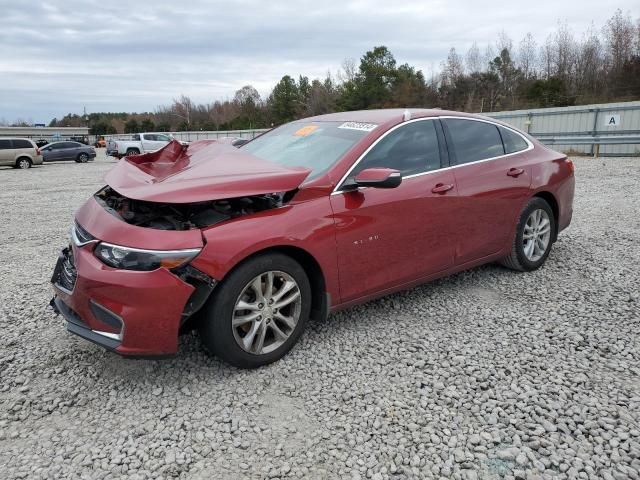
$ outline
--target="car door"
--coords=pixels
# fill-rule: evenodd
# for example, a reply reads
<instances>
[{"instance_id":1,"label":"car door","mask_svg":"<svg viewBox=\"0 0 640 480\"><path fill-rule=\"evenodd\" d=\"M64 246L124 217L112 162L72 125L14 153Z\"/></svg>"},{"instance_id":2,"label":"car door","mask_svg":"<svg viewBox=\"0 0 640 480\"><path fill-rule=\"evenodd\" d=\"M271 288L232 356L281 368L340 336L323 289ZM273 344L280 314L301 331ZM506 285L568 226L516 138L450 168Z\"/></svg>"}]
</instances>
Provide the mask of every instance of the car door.
<instances>
[{"instance_id":1,"label":"car door","mask_svg":"<svg viewBox=\"0 0 640 480\"><path fill-rule=\"evenodd\" d=\"M338 264L342 301L347 302L445 270L453 265L453 247L451 226L455 193L455 180L450 169L442 169L445 155L441 142L442 134L439 120L420 119L401 124L390 131L370 147L338 186L330 198L335 220ZM401 185L393 189L361 188L351 191L341 191L341 185L348 182L365 168L384 167L400 170L403 176Z\"/></svg>"},{"instance_id":2,"label":"car door","mask_svg":"<svg viewBox=\"0 0 640 480\"><path fill-rule=\"evenodd\" d=\"M13 150L12 141L8 139L0 139L0 166L15 166L15 156Z\"/></svg>"},{"instance_id":3,"label":"car door","mask_svg":"<svg viewBox=\"0 0 640 480\"><path fill-rule=\"evenodd\" d=\"M456 117L443 119L447 142L457 186L459 207L456 212L457 221L456 264L460 265L492 255L505 248L508 244L515 229L515 220L525 200L528 196L531 182L531 170L527 163L527 153L530 144L518 134L520 141L525 147L519 152L506 153L500 130L512 132L493 123L477 119Z\"/></svg>"},{"instance_id":4,"label":"car door","mask_svg":"<svg viewBox=\"0 0 640 480\"><path fill-rule=\"evenodd\" d=\"M143 150L146 151L153 151L157 149L156 143L156 135L154 134L143 134L145 135L141 135L142 140L141 141Z\"/></svg>"},{"instance_id":5,"label":"car door","mask_svg":"<svg viewBox=\"0 0 640 480\"><path fill-rule=\"evenodd\" d=\"M77 147L77 143L73 142L62 142L60 145L58 159L61 160L71 160L75 159L75 152Z\"/></svg>"},{"instance_id":6,"label":"car door","mask_svg":"<svg viewBox=\"0 0 640 480\"><path fill-rule=\"evenodd\" d=\"M54 161L61 160L64 154L63 149L63 142L58 142L50 144L43 149L43 156L45 161Z\"/></svg>"},{"instance_id":7,"label":"car door","mask_svg":"<svg viewBox=\"0 0 640 480\"><path fill-rule=\"evenodd\" d=\"M165 145L171 141L171 139L169 136L160 134L156 134L155 150L156 149L160 149L164 147Z\"/></svg>"}]
</instances>

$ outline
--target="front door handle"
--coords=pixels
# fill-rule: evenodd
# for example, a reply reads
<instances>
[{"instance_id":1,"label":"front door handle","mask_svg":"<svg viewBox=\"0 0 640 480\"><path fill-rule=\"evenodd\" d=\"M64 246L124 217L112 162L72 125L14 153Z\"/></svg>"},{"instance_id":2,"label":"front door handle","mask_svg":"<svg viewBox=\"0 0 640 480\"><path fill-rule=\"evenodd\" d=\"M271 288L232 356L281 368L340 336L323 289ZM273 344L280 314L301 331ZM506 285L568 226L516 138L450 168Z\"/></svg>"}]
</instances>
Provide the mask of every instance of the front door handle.
<instances>
[{"instance_id":1,"label":"front door handle","mask_svg":"<svg viewBox=\"0 0 640 480\"><path fill-rule=\"evenodd\" d=\"M450 184L445 184L439 183L433 188L431 189L432 193L443 194L452 189L453 189L454 185Z\"/></svg>"},{"instance_id":2,"label":"front door handle","mask_svg":"<svg viewBox=\"0 0 640 480\"><path fill-rule=\"evenodd\" d=\"M507 173L507 175L513 177L517 177L522 174L524 173L524 169L518 168L511 168Z\"/></svg>"}]
</instances>

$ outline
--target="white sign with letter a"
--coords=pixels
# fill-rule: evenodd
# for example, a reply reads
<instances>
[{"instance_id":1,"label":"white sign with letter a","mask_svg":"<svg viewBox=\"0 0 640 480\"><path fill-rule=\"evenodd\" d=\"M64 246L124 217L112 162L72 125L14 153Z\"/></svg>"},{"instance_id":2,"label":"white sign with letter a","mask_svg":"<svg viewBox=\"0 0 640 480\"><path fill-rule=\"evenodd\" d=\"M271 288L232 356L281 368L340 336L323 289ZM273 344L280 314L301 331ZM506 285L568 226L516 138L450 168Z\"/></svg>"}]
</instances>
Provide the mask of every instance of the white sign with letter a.
<instances>
[{"instance_id":1,"label":"white sign with letter a","mask_svg":"<svg viewBox=\"0 0 640 480\"><path fill-rule=\"evenodd\" d=\"M615 114L617 115L609 115L605 116L604 121L604 126L607 127L616 127L621 126L621 119L619 114Z\"/></svg>"}]
</instances>

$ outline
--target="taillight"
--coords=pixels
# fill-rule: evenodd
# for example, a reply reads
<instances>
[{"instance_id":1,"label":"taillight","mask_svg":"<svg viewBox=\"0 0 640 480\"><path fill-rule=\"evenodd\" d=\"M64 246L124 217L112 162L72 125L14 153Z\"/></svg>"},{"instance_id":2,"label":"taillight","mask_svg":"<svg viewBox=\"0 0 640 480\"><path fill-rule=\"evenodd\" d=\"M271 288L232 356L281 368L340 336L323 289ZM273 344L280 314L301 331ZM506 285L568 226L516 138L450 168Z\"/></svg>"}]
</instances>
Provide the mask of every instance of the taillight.
<instances>
[{"instance_id":1,"label":"taillight","mask_svg":"<svg viewBox=\"0 0 640 480\"><path fill-rule=\"evenodd\" d=\"M41 150L38 148L36 148L36 155L41 155Z\"/></svg>"},{"instance_id":2,"label":"taillight","mask_svg":"<svg viewBox=\"0 0 640 480\"><path fill-rule=\"evenodd\" d=\"M575 170L575 166L571 159L567 158L566 157L565 162L566 162L568 167L571 174L574 174Z\"/></svg>"}]
</instances>

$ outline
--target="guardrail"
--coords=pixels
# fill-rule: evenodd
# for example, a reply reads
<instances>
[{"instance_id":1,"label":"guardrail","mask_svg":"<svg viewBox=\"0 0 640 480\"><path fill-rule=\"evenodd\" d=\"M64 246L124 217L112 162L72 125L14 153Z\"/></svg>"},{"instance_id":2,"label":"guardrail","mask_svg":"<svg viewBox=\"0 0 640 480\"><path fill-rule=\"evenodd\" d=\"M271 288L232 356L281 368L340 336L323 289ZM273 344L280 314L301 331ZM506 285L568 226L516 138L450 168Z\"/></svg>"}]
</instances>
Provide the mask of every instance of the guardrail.
<instances>
[{"instance_id":1,"label":"guardrail","mask_svg":"<svg viewBox=\"0 0 640 480\"><path fill-rule=\"evenodd\" d=\"M536 137L538 140L546 145L593 145L593 157L599 157L600 145L632 145L636 144L640 145L640 135L615 135L593 136L547 136L541 135Z\"/></svg>"}]
</instances>

